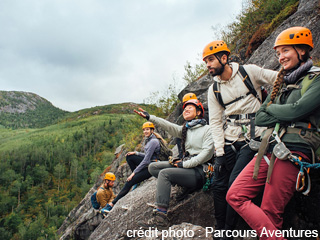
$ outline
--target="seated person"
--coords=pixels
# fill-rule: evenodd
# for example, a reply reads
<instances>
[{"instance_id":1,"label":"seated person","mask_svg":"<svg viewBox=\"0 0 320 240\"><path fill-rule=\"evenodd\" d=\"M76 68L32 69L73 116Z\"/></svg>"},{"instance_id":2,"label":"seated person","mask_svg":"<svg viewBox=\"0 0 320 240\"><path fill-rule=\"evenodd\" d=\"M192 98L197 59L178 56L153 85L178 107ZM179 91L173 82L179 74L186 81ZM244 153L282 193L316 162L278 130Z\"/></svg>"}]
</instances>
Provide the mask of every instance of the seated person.
<instances>
[{"instance_id":1,"label":"seated person","mask_svg":"<svg viewBox=\"0 0 320 240\"><path fill-rule=\"evenodd\" d=\"M97 201L100 205L101 208L102 206L101 213L108 213L111 209L109 203L110 205L111 201L115 198L112 188L116 179L116 177L113 173L109 172L108 171L105 175L103 184L100 186L98 190L96 195Z\"/></svg>"},{"instance_id":2,"label":"seated person","mask_svg":"<svg viewBox=\"0 0 320 240\"><path fill-rule=\"evenodd\" d=\"M205 182L205 175L203 169L203 165L211 159L214 153L214 144L212 136L206 121L203 117L204 115L204 110L200 100L192 99L185 102L183 106L183 115L185 122L183 127L152 115L149 115L147 112L140 108L140 112L135 110L136 113L145 118L154 122L174 137L178 137L182 139L183 158L175 161L166 161L151 163L149 166L149 172L154 176L158 178L157 182L156 203L156 207L154 210L154 217L147 222L138 222L138 225L144 228L155 227L161 228L162 227L166 228L169 223L167 216L167 212L169 205L171 186L176 184L176 185L191 189L201 188Z\"/></svg>"},{"instance_id":3,"label":"seated person","mask_svg":"<svg viewBox=\"0 0 320 240\"><path fill-rule=\"evenodd\" d=\"M125 196L130 190L133 186L151 177L151 175L148 170L148 165L152 162L157 160L159 156L160 152L160 143L158 139L153 132L155 127L153 123L149 122L145 122L142 127L143 133L145 137L144 144L144 153L138 152L128 152L126 155L126 160L129 166L133 173L128 177L126 182L124 186L120 192L110 205L111 209L118 200Z\"/></svg>"}]
</instances>

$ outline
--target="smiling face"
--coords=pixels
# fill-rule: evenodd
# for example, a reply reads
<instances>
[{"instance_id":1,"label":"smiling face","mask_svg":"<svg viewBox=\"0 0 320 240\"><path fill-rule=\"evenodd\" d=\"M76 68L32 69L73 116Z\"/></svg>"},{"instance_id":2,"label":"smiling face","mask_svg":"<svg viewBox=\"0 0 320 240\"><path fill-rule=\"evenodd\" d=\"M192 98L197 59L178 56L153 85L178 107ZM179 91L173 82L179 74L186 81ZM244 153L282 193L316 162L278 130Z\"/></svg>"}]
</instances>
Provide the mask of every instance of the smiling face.
<instances>
[{"instance_id":1,"label":"smiling face","mask_svg":"<svg viewBox=\"0 0 320 240\"><path fill-rule=\"evenodd\" d=\"M151 128L144 128L143 131L145 137L149 137L153 132L153 129Z\"/></svg>"},{"instance_id":2,"label":"smiling face","mask_svg":"<svg viewBox=\"0 0 320 240\"><path fill-rule=\"evenodd\" d=\"M201 114L201 111L197 110L195 105L191 104L187 104L184 109L183 114L183 116L186 121L190 121L194 119Z\"/></svg>"},{"instance_id":3,"label":"smiling face","mask_svg":"<svg viewBox=\"0 0 320 240\"><path fill-rule=\"evenodd\" d=\"M303 55L305 54L305 50L301 49L297 47L294 48L293 46L289 45L283 45L285 46L280 46L276 47L276 55L278 58L279 63L282 65L285 70L290 70L296 67L299 63L299 56L301 60Z\"/></svg>"}]
</instances>

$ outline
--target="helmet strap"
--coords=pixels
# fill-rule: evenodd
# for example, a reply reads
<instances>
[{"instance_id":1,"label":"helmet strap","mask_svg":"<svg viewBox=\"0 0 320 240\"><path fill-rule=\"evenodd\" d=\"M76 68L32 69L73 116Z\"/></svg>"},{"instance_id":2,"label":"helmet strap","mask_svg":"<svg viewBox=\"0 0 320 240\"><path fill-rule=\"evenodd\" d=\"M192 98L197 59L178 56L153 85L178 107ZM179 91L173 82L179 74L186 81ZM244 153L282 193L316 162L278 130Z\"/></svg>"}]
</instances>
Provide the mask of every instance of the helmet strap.
<instances>
[{"instance_id":1,"label":"helmet strap","mask_svg":"<svg viewBox=\"0 0 320 240\"><path fill-rule=\"evenodd\" d=\"M301 66L302 61L303 62L300 57L300 55L297 50L295 46L293 44L293 47L297 54L299 62L297 66L296 65L295 69Z\"/></svg>"},{"instance_id":2,"label":"helmet strap","mask_svg":"<svg viewBox=\"0 0 320 240\"><path fill-rule=\"evenodd\" d=\"M222 63L220 58L215 54L214 55L222 66L225 67L226 64L224 64Z\"/></svg>"}]
</instances>

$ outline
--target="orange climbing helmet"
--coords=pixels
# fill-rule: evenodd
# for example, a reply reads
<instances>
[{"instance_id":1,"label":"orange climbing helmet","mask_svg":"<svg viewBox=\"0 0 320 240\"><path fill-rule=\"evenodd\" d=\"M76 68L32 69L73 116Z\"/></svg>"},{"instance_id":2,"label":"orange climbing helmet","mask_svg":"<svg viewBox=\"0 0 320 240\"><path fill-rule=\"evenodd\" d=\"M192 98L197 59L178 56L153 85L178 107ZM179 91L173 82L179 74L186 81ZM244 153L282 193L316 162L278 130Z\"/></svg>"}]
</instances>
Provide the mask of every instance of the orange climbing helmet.
<instances>
[{"instance_id":1,"label":"orange climbing helmet","mask_svg":"<svg viewBox=\"0 0 320 240\"><path fill-rule=\"evenodd\" d=\"M224 41L220 40L215 40L217 41L214 41L205 46L204 50L203 51L203 60L208 56L216 53L224 51L228 52L228 56L230 54L230 50L228 49L227 45Z\"/></svg>"},{"instance_id":2,"label":"orange climbing helmet","mask_svg":"<svg viewBox=\"0 0 320 240\"><path fill-rule=\"evenodd\" d=\"M187 101L186 101L183 106L183 109L185 109L185 107L189 104L193 104L196 108L196 109L201 111L201 115L200 113L199 117L202 118L204 117L204 109L202 104L199 100L195 99L191 99Z\"/></svg>"},{"instance_id":3,"label":"orange climbing helmet","mask_svg":"<svg viewBox=\"0 0 320 240\"><path fill-rule=\"evenodd\" d=\"M189 100L193 99L197 99L196 94L190 92L190 93L185 94L183 97L182 103L183 102L184 103Z\"/></svg>"},{"instance_id":4,"label":"orange climbing helmet","mask_svg":"<svg viewBox=\"0 0 320 240\"><path fill-rule=\"evenodd\" d=\"M273 48L275 49L276 47L284 45L291 45L304 44L310 46L311 50L312 50L314 46L313 43L311 31L307 28L303 27L291 27L281 32L277 37Z\"/></svg>"},{"instance_id":5,"label":"orange climbing helmet","mask_svg":"<svg viewBox=\"0 0 320 240\"><path fill-rule=\"evenodd\" d=\"M151 122L146 122L142 125L142 129L146 128L150 128L154 129L155 127L153 123Z\"/></svg>"},{"instance_id":6,"label":"orange climbing helmet","mask_svg":"<svg viewBox=\"0 0 320 240\"><path fill-rule=\"evenodd\" d=\"M105 175L104 179L106 180L115 181L116 180L116 176L111 172L107 172Z\"/></svg>"}]
</instances>

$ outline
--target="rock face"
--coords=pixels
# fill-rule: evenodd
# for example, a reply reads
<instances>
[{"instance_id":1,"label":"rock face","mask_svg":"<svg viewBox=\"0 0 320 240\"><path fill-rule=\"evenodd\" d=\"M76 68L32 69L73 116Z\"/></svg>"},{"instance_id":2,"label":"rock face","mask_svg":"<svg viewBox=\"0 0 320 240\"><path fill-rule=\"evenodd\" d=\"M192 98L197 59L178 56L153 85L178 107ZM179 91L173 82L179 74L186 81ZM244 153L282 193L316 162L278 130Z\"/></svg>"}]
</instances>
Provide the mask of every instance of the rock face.
<instances>
[{"instance_id":1,"label":"rock face","mask_svg":"<svg viewBox=\"0 0 320 240\"><path fill-rule=\"evenodd\" d=\"M35 110L38 105L42 103L50 104L48 101L35 94L27 92L9 91L0 91L0 112L15 113L24 113L28 110Z\"/></svg>"},{"instance_id":2,"label":"rock face","mask_svg":"<svg viewBox=\"0 0 320 240\"><path fill-rule=\"evenodd\" d=\"M102 219L98 212L92 209L90 201L90 196L101 183L103 179L99 179L95 185L88 193L76 208L72 210L58 231L62 239L161 239L165 237L165 231L155 236L155 231L150 232L150 236L146 236L147 231L143 236L132 236L133 230L139 231L138 221L144 221L149 219L152 214L152 209L145 203L153 203L155 198L156 184L156 178L150 178L136 189L128 194L118 202L106 218ZM213 239L209 232L215 224L214 214L213 197L210 190L207 192L199 191L192 194L186 199L178 203L174 199L174 195L181 190L177 187L173 187L172 192L172 198L170 202L169 216L171 229L176 233L179 229L195 233L193 237L183 236L170 236L164 239ZM314 59L320 59L320 29L319 0L301 0L298 11L285 21L270 36L255 52L247 63L252 63L272 69L278 69L279 66L274 55L273 45L276 37L282 30L292 26L306 26L312 30L315 45L312 55ZM284 216L284 229L317 229L320 233L320 207L318 203L320 198L320 186L319 181L313 181L312 190L308 197L298 193L294 197L287 206ZM125 149L119 148L110 170L116 173L117 179L117 184L115 187L115 194L119 191L130 171L127 165L123 164L125 156ZM180 100L186 92L194 92L203 103L206 108L207 104L207 89L212 83L209 78L204 77L199 80L188 85L179 95ZM179 105L169 117L169 121L178 122L181 114L181 105ZM237 229L249 229L242 219L238 224ZM234 238L237 239L256 239L254 238ZM313 174L319 176L319 172Z\"/></svg>"},{"instance_id":3,"label":"rock face","mask_svg":"<svg viewBox=\"0 0 320 240\"><path fill-rule=\"evenodd\" d=\"M47 100L33 93L18 91L0 91L0 125L14 129L19 128L39 128L47 126L56 122L61 118L67 114L67 112L55 107Z\"/></svg>"},{"instance_id":4,"label":"rock face","mask_svg":"<svg viewBox=\"0 0 320 240\"><path fill-rule=\"evenodd\" d=\"M287 19L266 39L259 47L250 58L247 63L250 63L265 67L266 68L273 69L275 70L279 68L279 64L275 56L275 53L273 48L275 40L278 34L284 30L290 27L297 26L301 26L309 28L311 30L313 37L314 48L311 54L315 59L320 59L320 27L320 0L300 0L300 3L297 12L292 15Z\"/></svg>"}]
</instances>

